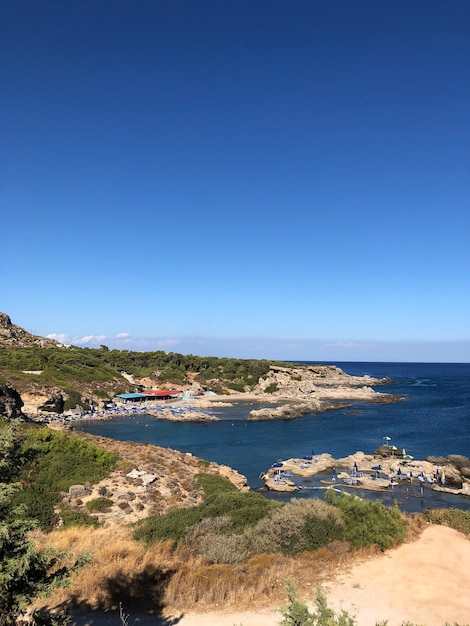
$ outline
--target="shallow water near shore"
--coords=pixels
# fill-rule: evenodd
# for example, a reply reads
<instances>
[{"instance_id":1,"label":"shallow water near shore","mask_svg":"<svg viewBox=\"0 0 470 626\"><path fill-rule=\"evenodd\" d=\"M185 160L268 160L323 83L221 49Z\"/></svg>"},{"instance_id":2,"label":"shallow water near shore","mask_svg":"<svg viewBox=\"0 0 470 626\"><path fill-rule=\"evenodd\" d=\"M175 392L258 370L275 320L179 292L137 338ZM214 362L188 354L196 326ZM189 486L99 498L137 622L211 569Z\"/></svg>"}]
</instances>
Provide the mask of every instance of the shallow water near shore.
<instances>
[{"instance_id":1,"label":"shallow water near shore","mask_svg":"<svg viewBox=\"0 0 470 626\"><path fill-rule=\"evenodd\" d=\"M259 475L278 460L326 452L335 457L343 457L360 450L370 454L384 443L384 436L391 437L390 443L404 449L418 460L431 455L461 454L470 457L470 364L356 363L335 363L329 364L337 365L348 374L391 378L390 384L378 386L376 390L403 396L403 400L390 404L351 403L349 408L329 411L320 415L312 414L293 420L246 422L249 411L261 405L249 402L239 403L231 407L214 407L211 411L222 419L218 422L200 423L171 422L146 415L118 417L108 421L90 420L74 423L74 428L122 441L144 442L188 452L207 460L230 466L246 476L251 489L260 489L263 485ZM349 491L373 498L379 498L390 504L397 500L401 508L408 511L421 511L428 507L454 507L470 510L470 498L432 491L425 488L423 497L413 488L404 486L386 493L373 493L350 489ZM295 497L323 497L324 492L311 482L304 485ZM290 499L294 494L266 494L277 499Z\"/></svg>"}]
</instances>

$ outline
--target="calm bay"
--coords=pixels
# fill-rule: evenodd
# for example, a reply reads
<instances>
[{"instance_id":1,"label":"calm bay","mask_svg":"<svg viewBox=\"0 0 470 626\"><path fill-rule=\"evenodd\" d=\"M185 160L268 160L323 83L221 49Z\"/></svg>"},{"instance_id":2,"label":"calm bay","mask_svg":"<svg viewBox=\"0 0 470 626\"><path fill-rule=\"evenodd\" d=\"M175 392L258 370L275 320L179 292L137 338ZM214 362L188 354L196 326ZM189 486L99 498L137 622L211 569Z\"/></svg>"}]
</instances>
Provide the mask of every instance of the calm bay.
<instances>
[{"instance_id":1,"label":"calm bay","mask_svg":"<svg viewBox=\"0 0 470 626\"><path fill-rule=\"evenodd\" d=\"M336 365L348 374L357 375L369 374L376 378L389 377L392 381L375 389L404 397L401 401L390 404L352 403L350 407L321 414L311 414L292 420L246 422L249 411L261 405L243 401L231 407L213 407L212 412L221 418L219 422L199 423L172 422L145 415L119 417L109 420L89 420L74 423L75 428L97 435L124 441L145 442L190 453L207 460L230 466L246 476L251 489L260 489L263 484L259 475L278 460L326 452L336 457L346 456L360 450L369 455L382 444L385 436L390 437L390 443L405 450L419 460L431 455L445 456L452 454L470 455L470 364L337 362L325 364ZM470 498L427 491L424 498L401 497L403 501L399 503L405 511L420 510L429 506L452 506L470 510ZM314 482L295 495L303 497L322 496ZM397 494L365 494L391 504ZM290 499L292 494L269 496Z\"/></svg>"}]
</instances>

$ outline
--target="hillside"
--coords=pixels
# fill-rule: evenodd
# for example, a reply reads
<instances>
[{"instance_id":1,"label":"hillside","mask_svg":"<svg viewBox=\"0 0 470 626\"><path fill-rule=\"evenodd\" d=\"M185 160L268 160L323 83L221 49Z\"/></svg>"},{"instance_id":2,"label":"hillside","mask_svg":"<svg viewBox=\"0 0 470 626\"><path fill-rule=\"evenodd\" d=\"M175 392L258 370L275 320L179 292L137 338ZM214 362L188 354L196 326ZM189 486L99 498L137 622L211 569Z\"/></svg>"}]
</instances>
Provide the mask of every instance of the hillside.
<instances>
[{"instance_id":1,"label":"hillside","mask_svg":"<svg viewBox=\"0 0 470 626\"><path fill-rule=\"evenodd\" d=\"M50 340L34 336L12 323L8 315L1 313L0 317L2 330L0 346L0 413L10 417L38 417L59 414L69 411L86 412L92 407L100 409L115 399L115 394L157 389L177 389L195 396L206 391L225 397L236 394L251 394L260 399L275 402L290 400L297 404L296 408L254 416L253 419L289 419L306 413L326 410L334 402L357 399L375 402L397 400L390 395L377 393L372 387L386 382L366 376L348 376L339 367L323 365L307 365L264 360L204 357L159 351L151 352L138 352L110 350L104 345L99 349L67 347Z\"/></svg>"},{"instance_id":2,"label":"hillside","mask_svg":"<svg viewBox=\"0 0 470 626\"><path fill-rule=\"evenodd\" d=\"M7 314L0 312L0 348L17 347L29 348L35 346L45 348L54 348L61 347L62 344L52 339L42 337L31 334L19 326L12 323L10 318Z\"/></svg>"}]
</instances>

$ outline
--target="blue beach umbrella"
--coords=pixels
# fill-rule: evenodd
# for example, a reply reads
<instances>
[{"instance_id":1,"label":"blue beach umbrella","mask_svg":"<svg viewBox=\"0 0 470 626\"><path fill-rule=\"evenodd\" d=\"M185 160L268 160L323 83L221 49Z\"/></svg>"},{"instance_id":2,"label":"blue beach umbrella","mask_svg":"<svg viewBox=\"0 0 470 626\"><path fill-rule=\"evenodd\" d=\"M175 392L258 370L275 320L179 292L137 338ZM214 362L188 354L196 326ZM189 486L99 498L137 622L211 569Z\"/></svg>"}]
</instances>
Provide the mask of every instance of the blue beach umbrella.
<instances>
[{"instance_id":1,"label":"blue beach umbrella","mask_svg":"<svg viewBox=\"0 0 470 626\"><path fill-rule=\"evenodd\" d=\"M271 465L272 468L279 468L283 466L283 463L281 462L277 462Z\"/></svg>"}]
</instances>

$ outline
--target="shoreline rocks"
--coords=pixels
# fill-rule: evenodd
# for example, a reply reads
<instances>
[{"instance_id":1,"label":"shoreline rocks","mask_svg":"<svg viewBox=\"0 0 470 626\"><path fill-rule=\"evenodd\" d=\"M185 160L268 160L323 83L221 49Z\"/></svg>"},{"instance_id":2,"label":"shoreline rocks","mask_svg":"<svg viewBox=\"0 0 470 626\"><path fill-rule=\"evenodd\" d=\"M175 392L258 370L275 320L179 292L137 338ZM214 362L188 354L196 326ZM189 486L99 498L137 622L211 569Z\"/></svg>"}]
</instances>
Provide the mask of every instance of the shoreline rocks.
<instances>
[{"instance_id":1,"label":"shoreline rocks","mask_svg":"<svg viewBox=\"0 0 470 626\"><path fill-rule=\"evenodd\" d=\"M193 415L188 414L183 417L191 421L217 421L215 417L209 415L201 409L213 406L230 406L233 402L252 401L275 405L274 409L251 414L249 420L272 419L291 419L313 412L322 412L326 410L348 406L347 402L355 401L374 402L393 402L403 399L391 394L378 392L371 387L390 383L390 378L373 379L370 375L360 376L349 375L336 366L328 365L300 365L293 364L292 367L272 366L266 375L259 378L257 384L241 393L227 393L220 395L193 396L190 401L197 407L199 415L194 410ZM63 415L67 394L59 387L43 385L37 379L38 371L22 372L27 376L21 388L15 389L9 384L3 386L3 405L0 398L0 411L9 419L17 417L35 420L50 420ZM100 411L105 407L95 400L94 388L99 387L100 393L104 391L99 385L87 384L81 390L81 399L99 408L94 417L108 417L108 412ZM178 416L167 413L163 419L182 421ZM73 413L81 413L84 418L88 416L78 405ZM162 417L158 409L154 415L158 418ZM114 392L106 388L110 398ZM136 380L133 384L141 384Z\"/></svg>"},{"instance_id":2,"label":"shoreline rocks","mask_svg":"<svg viewBox=\"0 0 470 626\"><path fill-rule=\"evenodd\" d=\"M388 491L401 483L418 486L422 485L434 490L459 495L470 496L470 459L462 455L450 455L446 457L428 457L424 460L417 460L403 453L406 451L387 446L383 446L370 455L360 451L346 457L334 459L329 453L306 457L302 459L295 458L277 462L263 474L262 478L267 490L293 492L300 490L292 478L297 477L309 478L319 474L326 475L320 482L326 486L335 487L339 486L374 491Z\"/></svg>"}]
</instances>

